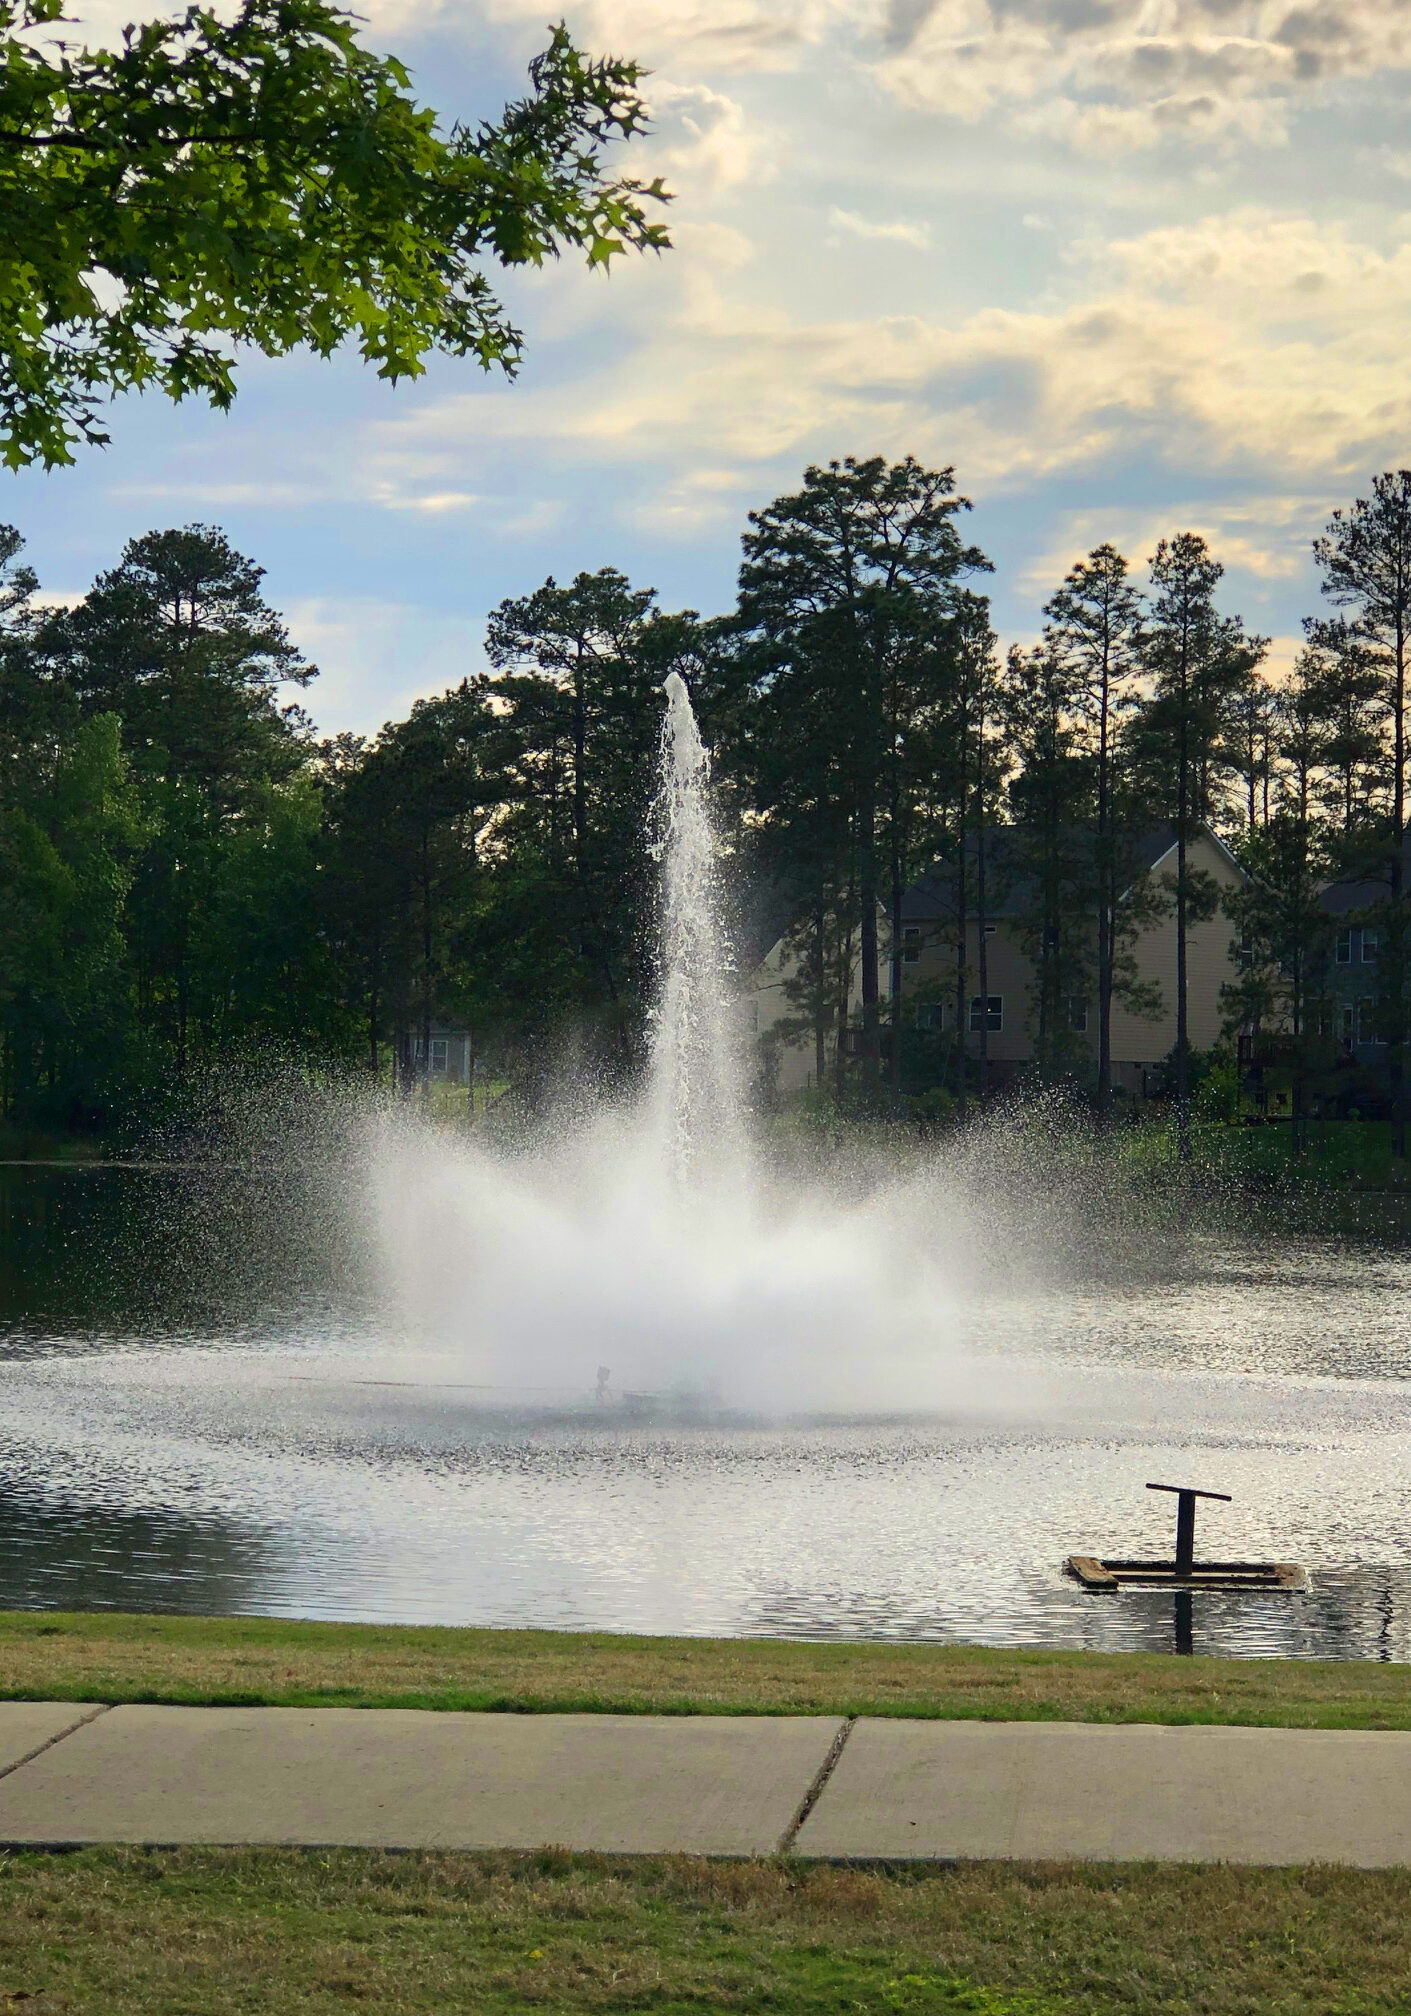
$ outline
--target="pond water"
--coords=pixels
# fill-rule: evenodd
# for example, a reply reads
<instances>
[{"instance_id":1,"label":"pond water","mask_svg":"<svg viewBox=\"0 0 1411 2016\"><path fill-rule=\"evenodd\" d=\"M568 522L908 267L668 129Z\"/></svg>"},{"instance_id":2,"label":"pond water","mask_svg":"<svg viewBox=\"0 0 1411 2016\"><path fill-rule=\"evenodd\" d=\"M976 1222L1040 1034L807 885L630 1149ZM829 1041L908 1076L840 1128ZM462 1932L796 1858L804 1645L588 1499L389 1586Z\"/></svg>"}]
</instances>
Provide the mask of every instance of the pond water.
<instances>
[{"instance_id":1,"label":"pond water","mask_svg":"<svg viewBox=\"0 0 1411 2016\"><path fill-rule=\"evenodd\" d=\"M309 1201L274 1182L231 1186L195 1172L0 1170L0 1604L821 1638L840 1636L1170 1650L1174 1625L1169 1594L1088 1595L1061 1572L1068 1552L1168 1553L1173 1502L1143 1489L1150 1480L1227 1490L1234 1503L1201 1509L1198 1552L1305 1564L1309 1594L1195 1598L1192 1637L1197 1652L1398 1659L1411 1658L1411 1261L1402 1245L1296 1236L1216 1213L1115 1276L1070 1269L1020 1281L993 1269L947 1305L948 1344L968 1365L952 1406L930 1394L924 1410L745 1411L731 1390L596 1399L597 1351L557 1352L550 1371L469 1360L438 1335L393 1321L334 1228L309 1237Z\"/></svg>"}]
</instances>

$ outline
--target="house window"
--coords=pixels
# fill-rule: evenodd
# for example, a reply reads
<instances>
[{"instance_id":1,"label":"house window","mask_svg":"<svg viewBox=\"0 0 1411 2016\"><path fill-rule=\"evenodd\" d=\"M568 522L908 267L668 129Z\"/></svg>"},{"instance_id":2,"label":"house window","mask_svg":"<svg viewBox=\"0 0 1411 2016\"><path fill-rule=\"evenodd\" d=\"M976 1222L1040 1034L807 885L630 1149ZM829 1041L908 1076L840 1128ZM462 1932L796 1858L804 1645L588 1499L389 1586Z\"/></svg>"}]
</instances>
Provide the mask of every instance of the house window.
<instances>
[{"instance_id":1,"label":"house window","mask_svg":"<svg viewBox=\"0 0 1411 2016\"><path fill-rule=\"evenodd\" d=\"M1380 934L1378 930L1364 928L1361 932L1361 959L1363 964L1376 963L1380 953Z\"/></svg>"},{"instance_id":2,"label":"house window","mask_svg":"<svg viewBox=\"0 0 1411 2016\"><path fill-rule=\"evenodd\" d=\"M1070 997L1067 1004L1069 1027L1073 1033L1087 1033L1089 1026L1089 1005L1086 997Z\"/></svg>"},{"instance_id":3,"label":"house window","mask_svg":"<svg viewBox=\"0 0 1411 2016\"><path fill-rule=\"evenodd\" d=\"M916 1009L916 1026L919 1031L937 1033L944 1029L946 1017L945 1003L918 1003Z\"/></svg>"},{"instance_id":4,"label":"house window","mask_svg":"<svg viewBox=\"0 0 1411 2016\"><path fill-rule=\"evenodd\" d=\"M1344 1043L1350 1044L1354 1038L1354 1011L1351 1004L1343 1004L1340 1013L1340 1023L1341 1037Z\"/></svg>"},{"instance_id":5,"label":"house window","mask_svg":"<svg viewBox=\"0 0 1411 2016\"><path fill-rule=\"evenodd\" d=\"M1246 970L1252 968L1254 961L1254 948L1250 936L1246 934L1239 942L1237 948L1237 963L1240 968Z\"/></svg>"},{"instance_id":6,"label":"house window","mask_svg":"<svg viewBox=\"0 0 1411 2016\"><path fill-rule=\"evenodd\" d=\"M976 996L970 1000L969 1026L972 1033L984 1031L1003 1031L1003 997L996 995L986 997Z\"/></svg>"},{"instance_id":7,"label":"house window","mask_svg":"<svg viewBox=\"0 0 1411 2016\"><path fill-rule=\"evenodd\" d=\"M1380 1044L1383 1040L1379 1026L1379 1004L1374 997L1364 997L1357 1002L1357 1040L1363 1044Z\"/></svg>"},{"instance_id":8,"label":"house window","mask_svg":"<svg viewBox=\"0 0 1411 2016\"><path fill-rule=\"evenodd\" d=\"M990 938L996 935L997 929L997 925L993 923L987 923L984 927L984 937Z\"/></svg>"},{"instance_id":9,"label":"house window","mask_svg":"<svg viewBox=\"0 0 1411 2016\"><path fill-rule=\"evenodd\" d=\"M1336 963L1340 965L1352 964L1352 934L1351 929L1341 931L1338 935L1336 943Z\"/></svg>"},{"instance_id":10,"label":"house window","mask_svg":"<svg viewBox=\"0 0 1411 2016\"><path fill-rule=\"evenodd\" d=\"M430 1067L432 1075L445 1075L448 1069L449 1049L449 1039L444 1037L432 1037L430 1043Z\"/></svg>"},{"instance_id":11,"label":"house window","mask_svg":"<svg viewBox=\"0 0 1411 2016\"><path fill-rule=\"evenodd\" d=\"M921 951L921 932L919 927L908 926L903 928L902 941L902 959L904 964L915 964L919 962Z\"/></svg>"}]
</instances>

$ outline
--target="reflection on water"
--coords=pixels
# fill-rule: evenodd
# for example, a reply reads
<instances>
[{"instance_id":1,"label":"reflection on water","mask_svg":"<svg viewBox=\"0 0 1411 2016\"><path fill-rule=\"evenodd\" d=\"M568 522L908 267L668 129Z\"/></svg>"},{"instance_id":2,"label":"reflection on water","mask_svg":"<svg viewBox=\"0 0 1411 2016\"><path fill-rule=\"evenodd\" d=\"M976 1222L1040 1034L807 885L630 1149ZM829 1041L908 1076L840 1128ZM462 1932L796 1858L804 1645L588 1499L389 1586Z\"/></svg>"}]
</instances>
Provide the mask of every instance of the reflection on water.
<instances>
[{"instance_id":1,"label":"reflection on water","mask_svg":"<svg viewBox=\"0 0 1411 2016\"><path fill-rule=\"evenodd\" d=\"M672 1412L636 1419L594 1406L595 1356L577 1387L550 1393L471 1387L454 1359L392 1337L340 1292L335 1248L327 1272L284 1270L278 1304L234 1263L242 1241L221 1233L220 1318L177 1294L193 1247L155 1234L154 1196L110 1177L0 1180L0 1603L811 1637L847 1636L1391 1659L1411 1658L1411 1259L1396 1247L1198 1237L1154 1279L980 1296L961 1316L964 1348L994 1369L990 1393L944 1420L759 1420ZM1231 1491L1234 1504L1204 1508L1199 1540L1212 1555L1301 1561L1314 1578L1308 1597L1198 1594L1186 1610L1163 1591L1086 1594L1060 1572L1068 1551L1159 1553L1170 1549L1171 1509L1142 1488L1150 1477Z\"/></svg>"}]
</instances>

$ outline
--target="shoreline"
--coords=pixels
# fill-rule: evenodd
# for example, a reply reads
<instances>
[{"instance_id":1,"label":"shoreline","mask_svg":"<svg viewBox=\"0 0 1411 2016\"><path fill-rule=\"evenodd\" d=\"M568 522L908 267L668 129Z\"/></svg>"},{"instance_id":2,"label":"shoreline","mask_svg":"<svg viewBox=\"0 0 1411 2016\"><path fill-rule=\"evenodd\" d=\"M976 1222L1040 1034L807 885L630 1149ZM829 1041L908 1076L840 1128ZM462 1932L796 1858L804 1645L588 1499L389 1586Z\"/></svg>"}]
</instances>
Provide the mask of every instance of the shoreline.
<instances>
[{"instance_id":1,"label":"shoreline","mask_svg":"<svg viewBox=\"0 0 1411 2016\"><path fill-rule=\"evenodd\" d=\"M1411 1731L1411 1663L1242 1659L1141 1652L1099 1652L880 1642L657 1637L578 1632L34 1610L0 1612L0 1699L179 1705L398 1708L480 1712L748 1716L857 1716L927 1720L1038 1721Z\"/></svg>"}]
</instances>

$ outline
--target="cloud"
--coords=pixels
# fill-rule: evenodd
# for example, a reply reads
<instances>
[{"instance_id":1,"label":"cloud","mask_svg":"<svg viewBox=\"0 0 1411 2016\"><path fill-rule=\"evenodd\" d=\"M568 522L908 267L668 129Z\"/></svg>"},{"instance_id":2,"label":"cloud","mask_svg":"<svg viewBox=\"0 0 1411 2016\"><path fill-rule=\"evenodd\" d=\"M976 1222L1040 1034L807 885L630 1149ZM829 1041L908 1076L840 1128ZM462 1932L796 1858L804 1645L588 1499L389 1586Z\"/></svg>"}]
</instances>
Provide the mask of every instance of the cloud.
<instances>
[{"instance_id":1,"label":"cloud","mask_svg":"<svg viewBox=\"0 0 1411 2016\"><path fill-rule=\"evenodd\" d=\"M776 170L760 128L748 125L743 106L736 100L703 84L686 84L655 77L646 84L652 132L632 158L632 173L644 181L660 173L689 209L696 210L712 198L744 185L768 180Z\"/></svg>"},{"instance_id":2,"label":"cloud","mask_svg":"<svg viewBox=\"0 0 1411 2016\"><path fill-rule=\"evenodd\" d=\"M1023 106L1027 127L1097 153L1153 145L1172 139L1277 141L1286 135L1290 100L1339 80L1406 68L1411 62L1411 0L1315 0L1301 7L1284 0L930 0L907 6L892 0L896 30L875 65L875 73L895 96L915 107L975 120L998 105Z\"/></svg>"},{"instance_id":3,"label":"cloud","mask_svg":"<svg viewBox=\"0 0 1411 2016\"><path fill-rule=\"evenodd\" d=\"M927 250L931 244L931 232L928 224L898 220L887 221L869 218L835 206L829 212L829 224L836 230L854 238L898 242L919 250Z\"/></svg>"},{"instance_id":4,"label":"cloud","mask_svg":"<svg viewBox=\"0 0 1411 2016\"><path fill-rule=\"evenodd\" d=\"M1081 248L1071 257L1065 301L1042 309L987 308L957 319L878 313L801 323L779 308L739 298L725 277L694 267L677 275L673 311L660 315L648 341L625 342L615 360L524 400L513 391L477 391L430 403L384 429L386 452L409 460L539 451L558 467L611 469L628 504L665 469L676 486L695 468L783 469L820 454L910 450L959 465L965 486L995 492L1137 456L1153 467L1231 472L1269 494L1344 485L1351 475L1400 452L1411 429L1411 383L1405 379L1403 331L1411 314L1411 245L1384 252L1330 224L1251 210ZM1288 568L1259 532L1226 525L1249 570L1273 579ZM677 487L671 510L709 515L697 493Z\"/></svg>"},{"instance_id":5,"label":"cloud","mask_svg":"<svg viewBox=\"0 0 1411 2016\"><path fill-rule=\"evenodd\" d=\"M999 108L1015 113L1022 130L1096 155L1175 142L1269 145L1286 138L1292 105L1339 82L1411 68L1411 0L1038 0L584 0L571 19L575 38L590 51L631 55L658 73L647 89L665 122L682 91L699 89L710 130L697 135L702 163L715 156L715 174L741 179L750 147L734 110L710 106L715 79L792 72L819 53L830 68L861 66L907 107L972 122ZM453 33L467 23L464 0L364 0L359 10L373 42L403 48L428 32ZM510 30L521 55L543 41L546 15L540 0L486 0L474 13L475 29ZM131 15L129 0L76 0L81 32L110 42ZM153 0L152 13L178 10Z\"/></svg>"},{"instance_id":6,"label":"cloud","mask_svg":"<svg viewBox=\"0 0 1411 2016\"><path fill-rule=\"evenodd\" d=\"M1111 505L1061 513L1042 546L1024 562L1019 583L1040 603L1050 597L1074 563L1107 541L1127 556L1135 576L1143 573L1159 540L1180 531L1194 531L1206 540L1215 558L1229 571L1246 575L1267 586L1299 580L1307 570L1310 543L1328 516L1327 497L1316 491L1250 495L1226 503L1176 492L1158 505Z\"/></svg>"},{"instance_id":7,"label":"cloud","mask_svg":"<svg viewBox=\"0 0 1411 2016\"><path fill-rule=\"evenodd\" d=\"M369 501L385 503L389 508L414 511L430 515L441 515L473 508L485 501L475 493L456 490L434 491L407 494L399 492L390 485L385 496L378 496L376 487Z\"/></svg>"},{"instance_id":8,"label":"cloud","mask_svg":"<svg viewBox=\"0 0 1411 2016\"><path fill-rule=\"evenodd\" d=\"M791 69L839 23L870 23L881 12L872 0L586 0L572 12L571 27L581 47L630 55L657 67L669 63L673 75L766 72ZM382 11L394 14L407 23L424 22L429 5L439 14L452 15L463 0L371 0L374 21ZM487 0L491 19L527 23L539 30L546 16L540 0Z\"/></svg>"}]
</instances>

